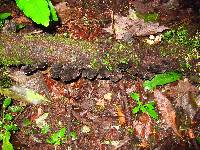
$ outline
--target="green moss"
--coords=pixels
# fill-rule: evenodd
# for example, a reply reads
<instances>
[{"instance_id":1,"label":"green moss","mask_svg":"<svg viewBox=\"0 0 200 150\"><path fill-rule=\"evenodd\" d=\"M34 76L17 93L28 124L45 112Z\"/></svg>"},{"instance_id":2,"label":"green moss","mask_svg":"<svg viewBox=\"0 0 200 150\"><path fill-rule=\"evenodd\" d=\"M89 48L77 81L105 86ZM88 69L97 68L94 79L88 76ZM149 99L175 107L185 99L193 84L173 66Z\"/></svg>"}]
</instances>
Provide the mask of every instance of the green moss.
<instances>
[{"instance_id":1,"label":"green moss","mask_svg":"<svg viewBox=\"0 0 200 150\"><path fill-rule=\"evenodd\" d=\"M189 36L190 34L186 27L184 26L180 26L176 29L173 29L165 32L163 38L166 43L165 42L165 47L160 48L160 55L163 57L176 57L179 59L180 69L183 71L191 71L193 72L195 70L191 70L192 66L191 62L192 62L193 59L199 59L200 57L198 50L196 50L200 48L200 35L197 31L195 35L191 36Z\"/></svg>"},{"instance_id":2,"label":"green moss","mask_svg":"<svg viewBox=\"0 0 200 150\"><path fill-rule=\"evenodd\" d=\"M98 69L100 66L100 64L97 60L97 58L92 58L90 62L90 67L94 69Z\"/></svg>"},{"instance_id":3,"label":"green moss","mask_svg":"<svg viewBox=\"0 0 200 150\"><path fill-rule=\"evenodd\" d=\"M113 46L110 51L110 56L111 60L115 65L122 62L126 62L133 61L131 62L137 66L139 64L140 60L139 56L137 54L134 50L133 47L135 46L129 43L123 42L115 42Z\"/></svg>"},{"instance_id":4,"label":"green moss","mask_svg":"<svg viewBox=\"0 0 200 150\"><path fill-rule=\"evenodd\" d=\"M149 13L143 14L137 12L137 14L136 12L137 17L144 19L145 22L154 22L158 20L159 16L159 14L154 12L153 13Z\"/></svg>"},{"instance_id":5,"label":"green moss","mask_svg":"<svg viewBox=\"0 0 200 150\"><path fill-rule=\"evenodd\" d=\"M0 76L0 87L5 88L7 88L11 86L12 84L11 80L8 75L8 71L7 73L6 68L3 68L2 76Z\"/></svg>"}]
</instances>

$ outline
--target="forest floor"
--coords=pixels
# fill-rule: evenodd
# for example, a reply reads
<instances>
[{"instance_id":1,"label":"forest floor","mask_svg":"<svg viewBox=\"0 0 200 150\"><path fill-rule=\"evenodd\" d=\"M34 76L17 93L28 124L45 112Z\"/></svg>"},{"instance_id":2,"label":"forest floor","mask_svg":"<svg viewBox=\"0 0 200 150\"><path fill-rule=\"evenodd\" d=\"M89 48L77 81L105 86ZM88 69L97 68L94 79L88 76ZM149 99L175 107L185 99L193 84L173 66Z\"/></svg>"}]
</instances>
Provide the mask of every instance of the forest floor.
<instances>
[{"instance_id":1,"label":"forest floor","mask_svg":"<svg viewBox=\"0 0 200 150\"><path fill-rule=\"evenodd\" d=\"M200 149L200 71L199 57L200 41L200 17L193 5L181 4L177 8L169 9L167 5L150 2L146 4L137 1L129 2L129 8L126 2L114 5L95 1L83 2L64 2L52 1L62 22L53 25L46 29L33 23L22 14L14 2L5 0L5 2L0 2L0 12L8 12L12 13L12 18L5 23L0 34L0 61L1 65L0 72L1 121L16 125L18 130L12 132L10 141L15 149L34 150L78 150L103 150L116 149L123 150L136 149L176 150L174 149L189 150ZM134 11L130 12L130 7L138 12L139 20L130 20L130 15L135 16ZM111 34L112 28L113 11L115 15L115 34ZM24 91L32 90L28 98L22 100ZM5 107L5 100L8 96L12 98L12 103ZM22 44L30 48L27 55L22 47L15 46ZM18 96L8 93L6 89L11 89L19 94ZM31 63L27 65L23 58L30 58ZM6 114L12 114L13 119L5 118ZM1 127L1 137L7 129ZM22 28L15 28L20 24L25 26ZM134 28L129 29L130 23ZM6 86L12 82L11 87ZM38 97L41 101L35 101ZM17 53L12 52L17 49Z\"/></svg>"}]
</instances>

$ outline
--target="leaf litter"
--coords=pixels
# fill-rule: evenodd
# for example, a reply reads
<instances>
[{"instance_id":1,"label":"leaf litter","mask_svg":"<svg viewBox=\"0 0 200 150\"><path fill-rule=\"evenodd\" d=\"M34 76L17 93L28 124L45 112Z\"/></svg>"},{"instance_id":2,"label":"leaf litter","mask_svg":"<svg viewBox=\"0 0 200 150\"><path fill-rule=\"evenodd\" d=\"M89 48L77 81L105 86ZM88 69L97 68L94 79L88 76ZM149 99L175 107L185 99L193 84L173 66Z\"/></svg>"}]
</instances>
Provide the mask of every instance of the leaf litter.
<instances>
[{"instance_id":1,"label":"leaf litter","mask_svg":"<svg viewBox=\"0 0 200 150\"><path fill-rule=\"evenodd\" d=\"M129 39L133 36L144 36L151 35L162 32L167 29L169 28L161 25L160 27L159 23L147 22L143 21L145 20L137 17L123 17L125 16L114 15L114 17L115 21L114 26L116 37L116 39ZM113 34L113 29L111 24L109 27L103 29L106 31L112 34Z\"/></svg>"}]
</instances>

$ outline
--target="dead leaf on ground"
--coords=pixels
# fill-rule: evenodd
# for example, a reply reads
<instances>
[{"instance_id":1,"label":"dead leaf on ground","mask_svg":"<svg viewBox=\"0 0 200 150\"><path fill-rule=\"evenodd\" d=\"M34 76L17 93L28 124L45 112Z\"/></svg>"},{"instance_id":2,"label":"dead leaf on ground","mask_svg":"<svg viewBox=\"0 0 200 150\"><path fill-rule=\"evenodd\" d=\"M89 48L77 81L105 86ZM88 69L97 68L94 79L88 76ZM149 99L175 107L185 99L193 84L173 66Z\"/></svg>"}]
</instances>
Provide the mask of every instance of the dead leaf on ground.
<instances>
[{"instance_id":1,"label":"dead leaf on ground","mask_svg":"<svg viewBox=\"0 0 200 150\"><path fill-rule=\"evenodd\" d=\"M123 125L126 123L125 117L124 113L123 113L121 108L119 106L115 105L113 106L115 106L118 117L119 121L120 124Z\"/></svg>"},{"instance_id":2,"label":"dead leaf on ground","mask_svg":"<svg viewBox=\"0 0 200 150\"><path fill-rule=\"evenodd\" d=\"M135 135L139 138L145 141L147 141L149 137L152 132L151 118L146 114L144 113L139 117L139 121L137 120L133 121L132 126L134 127Z\"/></svg>"},{"instance_id":3,"label":"dead leaf on ground","mask_svg":"<svg viewBox=\"0 0 200 150\"><path fill-rule=\"evenodd\" d=\"M155 90L154 93L155 101L157 102L157 106L159 111L162 116L164 122L168 128L171 127L176 134L181 137L181 136L177 129L176 120L176 113L171 103L167 98L167 97L162 94L159 90Z\"/></svg>"},{"instance_id":4,"label":"dead leaf on ground","mask_svg":"<svg viewBox=\"0 0 200 150\"><path fill-rule=\"evenodd\" d=\"M159 23L147 22L146 22L142 19L139 18L131 19L130 18L116 15L114 16L115 20L114 29L115 29L116 39L128 39L132 37L133 36L145 36L154 34L159 33L167 29L168 29L168 27L162 26L159 25ZM107 28L104 28L104 30L112 34L113 34L113 32L112 25Z\"/></svg>"},{"instance_id":5,"label":"dead leaf on ground","mask_svg":"<svg viewBox=\"0 0 200 150\"><path fill-rule=\"evenodd\" d=\"M195 92L196 92L199 90L189 82L188 79L184 79L179 81L177 86L171 90L176 91L177 95L176 100L175 98L176 103L176 107L182 107L184 110L190 117L192 119L196 113L197 109L197 105L198 105L196 100L195 97Z\"/></svg>"}]
</instances>

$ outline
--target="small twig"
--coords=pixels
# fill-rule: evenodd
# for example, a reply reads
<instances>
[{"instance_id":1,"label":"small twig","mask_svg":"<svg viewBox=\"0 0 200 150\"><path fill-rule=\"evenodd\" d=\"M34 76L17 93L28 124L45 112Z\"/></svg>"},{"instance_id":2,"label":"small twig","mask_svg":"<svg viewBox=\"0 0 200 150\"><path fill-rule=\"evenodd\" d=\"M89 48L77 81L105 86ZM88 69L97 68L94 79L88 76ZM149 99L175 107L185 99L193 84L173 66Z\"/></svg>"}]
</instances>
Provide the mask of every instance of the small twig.
<instances>
[{"instance_id":1,"label":"small twig","mask_svg":"<svg viewBox=\"0 0 200 150\"><path fill-rule=\"evenodd\" d=\"M120 143L113 149L116 150L126 144L130 139L128 136L124 136L126 137L122 140L121 139Z\"/></svg>"}]
</instances>

